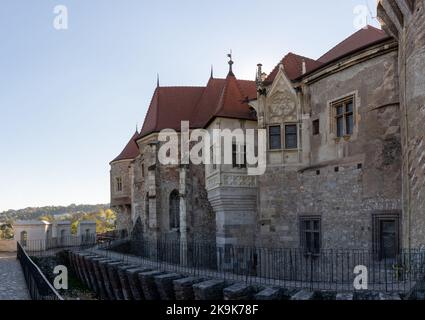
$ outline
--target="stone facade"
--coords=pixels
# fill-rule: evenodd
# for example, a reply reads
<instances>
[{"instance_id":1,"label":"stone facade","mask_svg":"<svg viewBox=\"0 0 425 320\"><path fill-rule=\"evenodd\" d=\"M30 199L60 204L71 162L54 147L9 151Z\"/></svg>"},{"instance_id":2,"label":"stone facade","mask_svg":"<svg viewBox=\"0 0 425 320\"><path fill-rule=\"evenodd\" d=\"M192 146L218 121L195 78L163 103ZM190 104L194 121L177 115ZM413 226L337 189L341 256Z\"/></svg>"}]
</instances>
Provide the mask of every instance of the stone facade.
<instances>
[{"instance_id":1,"label":"stone facade","mask_svg":"<svg viewBox=\"0 0 425 320\"><path fill-rule=\"evenodd\" d=\"M131 213L131 209L132 183L132 165L130 160L123 160L112 164L110 174L111 180L110 184L111 192L111 206L117 213L117 224L120 230L124 230L125 229L129 231L132 229ZM121 179L122 189L118 189L117 179Z\"/></svg>"},{"instance_id":2,"label":"stone facade","mask_svg":"<svg viewBox=\"0 0 425 320\"><path fill-rule=\"evenodd\" d=\"M280 149L267 151L269 164L266 173L258 178L258 197L257 246L277 245L292 248L300 246L300 218L313 216L321 219L322 248L357 248L372 249L372 215L380 213L401 214L401 192L400 123L397 72L397 51L392 40L378 48L371 48L368 53L371 58L359 63L354 56L344 63L337 72L328 73L324 69L321 79L314 75L297 84L289 84L282 69L278 74L273 84L266 87L268 97L259 97L256 106L260 115L264 114L262 126L266 128L272 125L298 124L300 134L298 148L291 150ZM350 96L354 96L354 129L352 135L338 138L332 130L332 102ZM313 134L312 129L314 120L319 120L319 134ZM278 113L276 106L280 106L288 104L288 110ZM378 76L369 77L370 73Z\"/></svg>"},{"instance_id":3,"label":"stone facade","mask_svg":"<svg viewBox=\"0 0 425 320\"><path fill-rule=\"evenodd\" d=\"M158 134L152 134L137 140L140 153L134 160L113 162L111 166L112 207L118 211L118 228L133 231L134 236L148 240L155 241L159 239L189 241L202 241L215 242L215 215L208 200L205 184L205 168L201 165L163 165L158 162L158 151L162 145L158 141ZM170 195L174 192L178 195L179 217L179 228L171 228L170 215ZM116 178L120 178L123 183L122 191L118 192L115 184Z\"/></svg>"},{"instance_id":4,"label":"stone facade","mask_svg":"<svg viewBox=\"0 0 425 320\"><path fill-rule=\"evenodd\" d=\"M378 7L378 16L381 20L384 29L398 40L399 46L399 62L401 118L402 128L401 133L403 165L403 204L404 214L403 225L404 243L415 248L424 244L425 230L425 221L424 217L425 207L425 128L423 124L425 120L425 76L424 72L425 66L425 0L380 0Z\"/></svg>"}]
</instances>

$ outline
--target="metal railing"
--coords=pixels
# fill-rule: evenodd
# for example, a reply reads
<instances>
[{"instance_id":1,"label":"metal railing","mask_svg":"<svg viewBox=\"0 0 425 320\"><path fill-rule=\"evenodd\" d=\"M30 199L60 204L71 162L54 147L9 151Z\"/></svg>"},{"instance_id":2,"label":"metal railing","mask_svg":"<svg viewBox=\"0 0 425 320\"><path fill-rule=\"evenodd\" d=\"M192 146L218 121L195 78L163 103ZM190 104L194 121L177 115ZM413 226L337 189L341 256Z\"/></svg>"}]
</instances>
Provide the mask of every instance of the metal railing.
<instances>
[{"instance_id":1,"label":"metal railing","mask_svg":"<svg viewBox=\"0 0 425 320\"><path fill-rule=\"evenodd\" d=\"M19 242L17 244L17 259L20 261L28 289L32 300L64 300L61 296L49 282L46 278L42 272L38 267L31 259Z\"/></svg>"},{"instance_id":2,"label":"metal railing","mask_svg":"<svg viewBox=\"0 0 425 320\"><path fill-rule=\"evenodd\" d=\"M322 250L316 254L310 254L301 249L267 248L228 245L222 246L212 243L185 243L178 241L157 240L153 241L129 239L124 247L121 240L118 252L115 247L116 242L101 247L106 253L126 262L140 263L154 268L196 276L218 278L233 281L242 281L248 284L279 286L287 288L315 290L338 291L353 291L356 276L355 268L359 266L366 266L368 290L373 290L389 292L408 292L414 288L417 283L423 281L425 276L425 252L421 250L402 250L391 259L381 259L375 252L368 250L352 250L336 249ZM122 251L123 246L126 250Z\"/></svg>"},{"instance_id":3,"label":"metal railing","mask_svg":"<svg viewBox=\"0 0 425 320\"><path fill-rule=\"evenodd\" d=\"M89 234L91 235L75 236L66 236L57 238L53 238L33 240L28 240L20 242L22 246L29 255L38 257L43 256L48 256L53 254L58 251L66 249L70 249L83 250L91 248L97 244L97 238L95 234Z\"/></svg>"}]
</instances>

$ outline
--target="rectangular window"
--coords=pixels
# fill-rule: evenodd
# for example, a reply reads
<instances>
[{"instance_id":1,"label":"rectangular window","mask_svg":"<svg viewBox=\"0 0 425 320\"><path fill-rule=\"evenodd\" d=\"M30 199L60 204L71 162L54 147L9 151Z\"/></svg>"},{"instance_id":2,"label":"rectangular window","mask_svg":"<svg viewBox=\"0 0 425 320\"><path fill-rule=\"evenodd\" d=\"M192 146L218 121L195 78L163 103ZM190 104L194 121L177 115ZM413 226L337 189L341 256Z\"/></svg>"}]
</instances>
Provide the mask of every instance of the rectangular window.
<instances>
[{"instance_id":1,"label":"rectangular window","mask_svg":"<svg viewBox=\"0 0 425 320\"><path fill-rule=\"evenodd\" d=\"M312 124L313 124L313 135L317 135L320 134L320 123L319 119L315 120L314 120Z\"/></svg>"},{"instance_id":2,"label":"rectangular window","mask_svg":"<svg viewBox=\"0 0 425 320\"><path fill-rule=\"evenodd\" d=\"M123 189L122 183L122 179L121 177L117 177L116 180L116 190L117 192L121 192Z\"/></svg>"},{"instance_id":3,"label":"rectangular window","mask_svg":"<svg viewBox=\"0 0 425 320\"><path fill-rule=\"evenodd\" d=\"M217 168L217 166L215 158L215 146L213 146L215 145L211 146L210 150L211 162L212 166L212 170L215 171Z\"/></svg>"},{"instance_id":4,"label":"rectangular window","mask_svg":"<svg viewBox=\"0 0 425 320\"><path fill-rule=\"evenodd\" d=\"M282 148L281 137L281 127L279 126L270 126L269 129L269 146L270 150L278 150Z\"/></svg>"},{"instance_id":5,"label":"rectangular window","mask_svg":"<svg viewBox=\"0 0 425 320\"><path fill-rule=\"evenodd\" d=\"M349 97L351 98L332 104L333 113L335 120L335 132L338 138L352 135L354 130L354 101L353 97Z\"/></svg>"},{"instance_id":6,"label":"rectangular window","mask_svg":"<svg viewBox=\"0 0 425 320\"><path fill-rule=\"evenodd\" d=\"M233 168L246 168L247 161L246 158L246 146L244 145L233 144L232 147L232 162Z\"/></svg>"},{"instance_id":7,"label":"rectangular window","mask_svg":"<svg viewBox=\"0 0 425 320\"><path fill-rule=\"evenodd\" d=\"M300 226L301 244L306 253L313 254L319 254L321 249L321 217L306 217L300 219Z\"/></svg>"},{"instance_id":8,"label":"rectangular window","mask_svg":"<svg viewBox=\"0 0 425 320\"><path fill-rule=\"evenodd\" d=\"M375 215L373 219L374 248L374 250L379 260L395 260L400 250L400 218L398 214L383 214L381 215Z\"/></svg>"},{"instance_id":9,"label":"rectangular window","mask_svg":"<svg viewBox=\"0 0 425 320\"><path fill-rule=\"evenodd\" d=\"M285 125L285 149L297 149L298 147L298 135L297 128L298 128L296 124L292 124L290 125Z\"/></svg>"}]
</instances>

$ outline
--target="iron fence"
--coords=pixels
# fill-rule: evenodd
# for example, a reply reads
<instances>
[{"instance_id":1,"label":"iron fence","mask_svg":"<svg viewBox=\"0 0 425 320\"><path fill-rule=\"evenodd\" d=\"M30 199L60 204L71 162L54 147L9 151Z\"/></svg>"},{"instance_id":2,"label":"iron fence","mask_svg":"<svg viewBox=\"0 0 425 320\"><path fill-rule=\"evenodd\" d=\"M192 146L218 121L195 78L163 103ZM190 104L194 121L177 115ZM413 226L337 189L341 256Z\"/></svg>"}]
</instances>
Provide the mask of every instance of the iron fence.
<instances>
[{"instance_id":1,"label":"iron fence","mask_svg":"<svg viewBox=\"0 0 425 320\"><path fill-rule=\"evenodd\" d=\"M95 234L89 234L91 235L75 236L65 236L56 238L52 238L33 240L20 241L21 245L30 256L34 256L38 257L43 256L49 256L57 252L66 249L73 249L84 250L96 246L97 242L97 238Z\"/></svg>"},{"instance_id":2,"label":"iron fence","mask_svg":"<svg viewBox=\"0 0 425 320\"><path fill-rule=\"evenodd\" d=\"M368 250L353 250L337 249L322 250L316 254L312 254L300 249L267 248L227 245L220 246L214 243L202 243L160 240L140 240L128 239L125 244L121 239L117 248L117 241L103 245L101 249L107 250L105 254L129 263L138 263L156 268L173 272L179 272L194 276L219 278L231 281L242 281L248 284L275 286L281 286L286 288L333 291L355 291L354 283L357 276L362 274L363 285L366 279L368 290L391 292L408 292L414 288L417 283L423 281L425 274L425 251L412 249L400 251L396 256L386 259L381 259L375 252ZM361 267L356 274L356 267Z\"/></svg>"},{"instance_id":3,"label":"iron fence","mask_svg":"<svg viewBox=\"0 0 425 320\"><path fill-rule=\"evenodd\" d=\"M29 292L32 300L64 300L61 296L49 282L41 271L37 266L31 259L19 242L17 244L17 257L21 264L24 275Z\"/></svg>"}]
</instances>

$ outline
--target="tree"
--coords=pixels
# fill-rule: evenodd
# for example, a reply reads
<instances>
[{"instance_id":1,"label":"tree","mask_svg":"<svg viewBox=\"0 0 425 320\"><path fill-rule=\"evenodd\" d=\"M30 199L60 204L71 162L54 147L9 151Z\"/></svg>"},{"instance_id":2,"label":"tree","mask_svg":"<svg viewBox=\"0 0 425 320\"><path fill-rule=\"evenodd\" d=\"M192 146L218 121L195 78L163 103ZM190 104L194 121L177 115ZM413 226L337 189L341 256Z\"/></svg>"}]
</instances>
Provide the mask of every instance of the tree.
<instances>
[{"instance_id":1,"label":"tree","mask_svg":"<svg viewBox=\"0 0 425 320\"><path fill-rule=\"evenodd\" d=\"M14 235L12 225L10 224L2 224L4 225L0 225L0 239L4 239L6 240L13 239Z\"/></svg>"},{"instance_id":2,"label":"tree","mask_svg":"<svg viewBox=\"0 0 425 320\"><path fill-rule=\"evenodd\" d=\"M54 216L50 214L47 214L42 216L38 219L41 221L44 221L52 223L55 221L55 217Z\"/></svg>"},{"instance_id":3,"label":"tree","mask_svg":"<svg viewBox=\"0 0 425 320\"><path fill-rule=\"evenodd\" d=\"M109 209L103 210L105 209L100 209L99 211L95 212L78 214L74 215L71 221L71 232L76 235L77 231L78 225L80 221L96 221L96 233L104 233L115 230L116 226L116 214L113 210Z\"/></svg>"}]
</instances>

